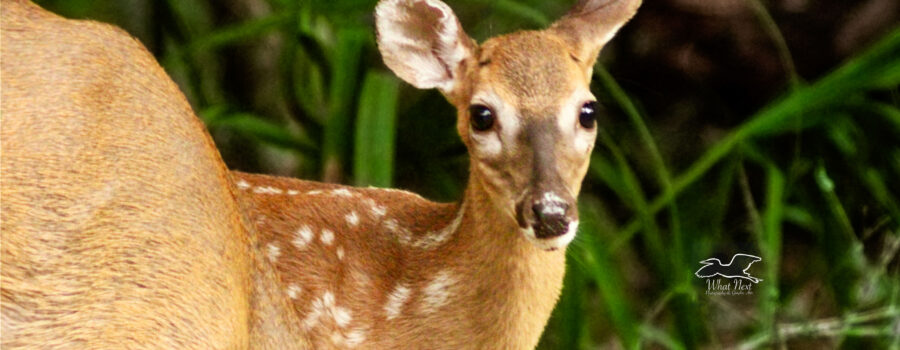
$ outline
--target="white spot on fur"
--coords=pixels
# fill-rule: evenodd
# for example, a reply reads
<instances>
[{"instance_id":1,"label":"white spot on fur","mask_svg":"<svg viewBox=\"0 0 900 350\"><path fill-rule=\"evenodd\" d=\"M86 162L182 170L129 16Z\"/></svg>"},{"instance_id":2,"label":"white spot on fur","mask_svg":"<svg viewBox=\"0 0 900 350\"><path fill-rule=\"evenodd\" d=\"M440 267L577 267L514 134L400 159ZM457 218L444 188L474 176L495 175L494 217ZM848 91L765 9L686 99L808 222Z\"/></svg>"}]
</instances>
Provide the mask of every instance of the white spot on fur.
<instances>
[{"instance_id":1,"label":"white spot on fur","mask_svg":"<svg viewBox=\"0 0 900 350\"><path fill-rule=\"evenodd\" d=\"M412 245L424 249L431 249L436 247L447 241L458 228L463 217L465 207L461 206L455 217L448 225L437 231L429 232L424 235Z\"/></svg>"},{"instance_id":2,"label":"white spot on fur","mask_svg":"<svg viewBox=\"0 0 900 350\"><path fill-rule=\"evenodd\" d=\"M329 308L334 306L335 302L335 298L332 292L328 291L326 291L323 295L321 299L324 306Z\"/></svg>"},{"instance_id":3,"label":"white spot on fur","mask_svg":"<svg viewBox=\"0 0 900 350\"><path fill-rule=\"evenodd\" d=\"M312 190L307 192L306 191L306 195L318 195L322 193L322 191L320 190Z\"/></svg>"},{"instance_id":4,"label":"white spot on fur","mask_svg":"<svg viewBox=\"0 0 900 350\"><path fill-rule=\"evenodd\" d=\"M403 305L410 296L410 289L402 283L397 285L394 289L388 296L388 298L384 308L386 314L386 318L389 320L393 319L399 316L402 310Z\"/></svg>"},{"instance_id":5,"label":"white spot on fur","mask_svg":"<svg viewBox=\"0 0 900 350\"><path fill-rule=\"evenodd\" d=\"M375 217L379 218L385 215L386 213L386 208L383 206L373 206L372 209L372 213Z\"/></svg>"},{"instance_id":6,"label":"white spot on fur","mask_svg":"<svg viewBox=\"0 0 900 350\"><path fill-rule=\"evenodd\" d=\"M292 241L292 243L295 247L299 249L303 249L312 241L314 233L310 227L306 225L304 225L298 228Z\"/></svg>"},{"instance_id":7,"label":"white spot on fur","mask_svg":"<svg viewBox=\"0 0 900 350\"><path fill-rule=\"evenodd\" d=\"M365 339L365 330L360 328L356 328L351 331L344 333L336 329L331 335L331 340L334 346L338 346L355 347L362 343Z\"/></svg>"},{"instance_id":8,"label":"white spot on fur","mask_svg":"<svg viewBox=\"0 0 900 350\"><path fill-rule=\"evenodd\" d=\"M399 243L406 245L410 245L412 242L412 233L406 228L400 226L398 222L394 219L389 219L384 221L384 225L387 230L392 233L397 237Z\"/></svg>"},{"instance_id":9,"label":"white spot on fur","mask_svg":"<svg viewBox=\"0 0 900 350\"><path fill-rule=\"evenodd\" d=\"M342 260L344 256L345 252L343 247L338 247L336 250L336 254L339 260Z\"/></svg>"},{"instance_id":10,"label":"white spot on fur","mask_svg":"<svg viewBox=\"0 0 900 350\"><path fill-rule=\"evenodd\" d=\"M428 285L423 288L422 293L423 295L421 309L420 309L422 313L427 314L433 313L448 302L453 293L452 289L457 282L457 280L446 270L444 270L435 275Z\"/></svg>"},{"instance_id":11,"label":"white spot on fur","mask_svg":"<svg viewBox=\"0 0 900 350\"><path fill-rule=\"evenodd\" d=\"M332 311L333 317L336 324L341 328L346 327L352 320L352 316L349 311L345 308L341 307L335 307Z\"/></svg>"},{"instance_id":12,"label":"white spot on fur","mask_svg":"<svg viewBox=\"0 0 900 350\"><path fill-rule=\"evenodd\" d=\"M253 192L259 194L282 194L283 190L281 189L269 186L260 186L255 188L254 187Z\"/></svg>"},{"instance_id":13,"label":"white spot on fur","mask_svg":"<svg viewBox=\"0 0 900 350\"><path fill-rule=\"evenodd\" d=\"M352 211L351 213L346 215L345 218L348 223L352 226L357 226L359 223L359 218L356 212Z\"/></svg>"},{"instance_id":14,"label":"white spot on fur","mask_svg":"<svg viewBox=\"0 0 900 350\"><path fill-rule=\"evenodd\" d=\"M252 186L246 181L242 179L236 183L236 184L239 189L244 190L248 189L248 188Z\"/></svg>"},{"instance_id":15,"label":"white spot on fur","mask_svg":"<svg viewBox=\"0 0 900 350\"><path fill-rule=\"evenodd\" d=\"M278 258L281 254L281 251L279 246L278 246L274 243L269 243L267 246L267 256L270 261L274 263Z\"/></svg>"},{"instance_id":16,"label":"white spot on fur","mask_svg":"<svg viewBox=\"0 0 900 350\"><path fill-rule=\"evenodd\" d=\"M312 301L311 307L302 323L305 329L309 330L318 324L321 317L325 316L326 320L330 318L338 327L345 328L352 320L352 315L348 309L336 305L334 293L327 291L322 296ZM339 335L341 333L334 333Z\"/></svg>"},{"instance_id":17,"label":"white spot on fur","mask_svg":"<svg viewBox=\"0 0 900 350\"><path fill-rule=\"evenodd\" d=\"M353 280L355 285L361 290L364 290L369 288L371 284L371 277L365 273L356 269L351 270L351 280Z\"/></svg>"},{"instance_id":18,"label":"white spot on fur","mask_svg":"<svg viewBox=\"0 0 900 350\"><path fill-rule=\"evenodd\" d=\"M311 329L317 325L321 316L325 309L322 303L322 298L317 298L319 299L314 300L311 308L302 322L302 324L305 330Z\"/></svg>"},{"instance_id":19,"label":"white spot on fur","mask_svg":"<svg viewBox=\"0 0 900 350\"><path fill-rule=\"evenodd\" d=\"M386 215L387 209L383 206L378 204L377 202L370 198L368 198L367 200L366 198L366 202L370 207L372 216L377 219L378 219Z\"/></svg>"},{"instance_id":20,"label":"white spot on fur","mask_svg":"<svg viewBox=\"0 0 900 350\"><path fill-rule=\"evenodd\" d=\"M361 329L354 329L346 334L344 339L345 343L348 347L353 347L357 346L363 342L366 338L365 334L365 330Z\"/></svg>"},{"instance_id":21,"label":"white spot on fur","mask_svg":"<svg viewBox=\"0 0 900 350\"><path fill-rule=\"evenodd\" d=\"M447 226L435 231L430 231L424 234L415 240L412 233L409 229L401 226L395 219L388 219L383 222L384 227L395 236L400 244L407 245L422 249L432 249L439 246L448 240L457 230L463 217L464 211L462 205L455 217Z\"/></svg>"},{"instance_id":22,"label":"white spot on fur","mask_svg":"<svg viewBox=\"0 0 900 350\"><path fill-rule=\"evenodd\" d=\"M289 298L292 299L297 299L297 298L299 294L302 290L298 285L294 284L290 284L287 289L286 292Z\"/></svg>"},{"instance_id":23,"label":"white spot on fur","mask_svg":"<svg viewBox=\"0 0 900 350\"><path fill-rule=\"evenodd\" d=\"M334 296L330 291L326 291L322 296L313 300L311 308L302 322L305 329L308 330L319 324L319 318L334 306Z\"/></svg>"},{"instance_id":24,"label":"white spot on fur","mask_svg":"<svg viewBox=\"0 0 900 350\"><path fill-rule=\"evenodd\" d=\"M289 190L288 189L287 194L293 196L298 194L300 192L296 190Z\"/></svg>"},{"instance_id":25,"label":"white spot on fur","mask_svg":"<svg viewBox=\"0 0 900 350\"><path fill-rule=\"evenodd\" d=\"M351 197L354 195L352 192L347 189L343 188L338 188L340 189L335 189L331 191L331 194L336 196Z\"/></svg>"},{"instance_id":26,"label":"white spot on fur","mask_svg":"<svg viewBox=\"0 0 900 350\"><path fill-rule=\"evenodd\" d=\"M331 245L334 239L334 232L328 229L323 229L320 236L320 239L324 245Z\"/></svg>"}]
</instances>

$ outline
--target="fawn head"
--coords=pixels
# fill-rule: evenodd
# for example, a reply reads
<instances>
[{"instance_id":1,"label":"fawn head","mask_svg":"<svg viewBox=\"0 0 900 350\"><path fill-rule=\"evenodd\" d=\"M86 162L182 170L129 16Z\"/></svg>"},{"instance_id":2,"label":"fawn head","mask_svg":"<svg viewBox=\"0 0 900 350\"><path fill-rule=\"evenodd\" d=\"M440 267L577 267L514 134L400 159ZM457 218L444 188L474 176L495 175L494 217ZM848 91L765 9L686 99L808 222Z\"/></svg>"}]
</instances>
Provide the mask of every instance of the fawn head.
<instances>
[{"instance_id":1,"label":"fawn head","mask_svg":"<svg viewBox=\"0 0 900 350\"><path fill-rule=\"evenodd\" d=\"M552 250L566 246L574 237L578 222L578 215L575 201L588 165L597 132L595 116L597 103L589 88L593 65L600 50L623 24L634 15L642 0L583 0L548 29L539 31L522 31L492 38L479 45L465 34L451 9L439 0L382 0L375 10L378 44L386 65L403 80L421 89L438 88L458 110L457 129L470 154L470 187L474 181L483 188L497 209L516 221L525 237L541 249Z\"/></svg>"}]
</instances>

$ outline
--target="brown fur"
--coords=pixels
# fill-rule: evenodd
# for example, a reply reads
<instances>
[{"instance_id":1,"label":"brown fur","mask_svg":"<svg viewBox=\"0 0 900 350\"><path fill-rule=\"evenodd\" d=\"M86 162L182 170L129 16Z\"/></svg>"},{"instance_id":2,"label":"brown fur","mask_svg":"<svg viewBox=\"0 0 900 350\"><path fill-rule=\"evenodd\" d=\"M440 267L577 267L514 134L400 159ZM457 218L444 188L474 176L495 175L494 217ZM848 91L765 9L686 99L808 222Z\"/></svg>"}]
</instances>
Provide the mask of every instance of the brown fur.
<instances>
[{"instance_id":1,"label":"brown fur","mask_svg":"<svg viewBox=\"0 0 900 350\"><path fill-rule=\"evenodd\" d=\"M415 55L439 55L440 69L423 81L401 56L385 52L386 61L402 78L433 87L436 81L460 111L458 129L465 144L473 149L466 109L475 90L490 85L504 101L517 107L524 132L500 157L489 161L473 157L468 188L459 204L438 204L401 191L351 188L292 179L228 172L203 126L171 80L138 42L114 27L93 22L65 20L22 0L2 0L2 61L2 159L0 165L2 204L2 271L0 275L1 346L12 348L207 348L318 349L352 347L374 349L529 349L535 346L560 293L565 266L564 250L543 251L524 238L511 208L523 193L549 187L573 203L588 163L587 154L574 152L555 130L556 112L570 91L587 86L594 57L611 32L595 31L580 24L600 12L612 33L634 13L638 0L620 0L610 11L594 11L602 0L587 1L547 31L518 33L496 38L478 46L461 31L451 38L422 36L438 49L419 48ZM435 12L434 1L383 0L402 4L403 9L425 13L424 22L447 19L445 10ZM397 297L398 286L406 286L405 298ZM448 21L444 27L415 23L426 28L452 28Z\"/></svg>"},{"instance_id":2,"label":"brown fur","mask_svg":"<svg viewBox=\"0 0 900 350\"><path fill-rule=\"evenodd\" d=\"M547 112L542 109L564 99L567 92L571 91L575 85L590 79L582 75L580 63L572 59L571 49L557 36L543 31L522 31L490 39L482 45L478 59L481 62L490 61L479 70L477 81L496 85L514 105L526 110L532 109L532 113ZM554 113L543 113L542 117L550 116ZM573 81L572 77L582 78Z\"/></svg>"},{"instance_id":3,"label":"brown fur","mask_svg":"<svg viewBox=\"0 0 900 350\"><path fill-rule=\"evenodd\" d=\"M539 189L556 191L573 204L567 215L577 220L577 211L574 207L574 194L578 193L590 158L577 154L572 154L564 143L556 142L560 135L552 135L552 124L556 123L557 111L562 101L578 87L590 81L590 76L585 76L584 63L573 60L571 50L557 35L543 31L522 31L489 39L479 47L477 60L474 56L466 66L468 79L461 84L458 103L458 131L469 148L474 147L469 137L470 132L467 105L475 91L481 89L493 89L503 101L518 108L520 122L524 128L518 145L511 145L500 160L488 160L481 162L496 172L510 175L499 178L481 172L481 168L473 164L472 171L489 183L487 196L507 199L507 210L512 210L511 205L529 201L520 199L515 190L539 194ZM548 162L536 162L540 152L553 153L552 157L544 157ZM530 210L524 209L525 216L530 216ZM490 62L485 64L478 64L474 62ZM546 181L536 182L541 177ZM555 159L566 159L561 163Z\"/></svg>"},{"instance_id":4,"label":"brown fur","mask_svg":"<svg viewBox=\"0 0 900 350\"><path fill-rule=\"evenodd\" d=\"M524 349L534 347L560 291L564 267L564 251L544 252L531 245L520 236L514 223L501 216L478 194L482 189L470 187L464 201L464 215L458 230L444 243L431 249L416 248L399 242L397 233L384 226L385 220L396 219L400 227L409 228L415 238L449 225L460 205L432 203L410 193L374 189L350 189L352 198L333 194L328 190L340 187L299 180L233 172L236 182L243 180L251 186L242 192L241 199L247 206L246 211L259 227L261 250L269 243L276 243L283 253L273 264L284 286L294 283L303 288L293 304L301 319L308 315L314 300L327 291L334 293L337 304L351 311L353 319L348 326L342 328L325 321L304 335L314 340L314 348L331 348L331 333L347 333L358 328L365 330L365 341L357 348L368 349L418 348L427 349ZM433 276L444 270L450 270L458 279L445 306L430 315L417 312L422 303L422 291ZM387 320L383 308L392 289L400 282L406 283L412 291L398 318ZM302 250L291 245L298 228L304 224L313 228L315 238ZM367 198L388 209L382 218L373 215ZM325 245L320 238L323 227L335 231L334 242ZM355 211L361 220L355 228L347 224L344 216ZM283 190L280 194L255 193L254 188L269 187ZM335 256L338 246L346 251L343 260ZM287 195L288 190L298 191L297 195Z\"/></svg>"}]
</instances>

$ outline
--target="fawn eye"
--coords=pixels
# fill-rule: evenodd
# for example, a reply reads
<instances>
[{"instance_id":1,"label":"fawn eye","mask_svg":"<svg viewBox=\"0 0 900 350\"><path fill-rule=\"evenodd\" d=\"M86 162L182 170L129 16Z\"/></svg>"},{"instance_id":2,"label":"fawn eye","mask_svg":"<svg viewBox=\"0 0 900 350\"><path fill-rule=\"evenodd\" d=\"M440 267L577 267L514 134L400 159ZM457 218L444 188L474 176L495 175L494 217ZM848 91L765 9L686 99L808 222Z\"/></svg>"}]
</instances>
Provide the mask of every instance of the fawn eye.
<instances>
[{"instance_id":1,"label":"fawn eye","mask_svg":"<svg viewBox=\"0 0 900 350\"><path fill-rule=\"evenodd\" d=\"M485 131L489 129L493 126L495 117L491 109L483 105L476 104L469 107L470 123L475 131Z\"/></svg>"},{"instance_id":2,"label":"fawn eye","mask_svg":"<svg viewBox=\"0 0 900 350\"><path fill-rule=\"evenodd\" d=\"M586 103L582 106L580 110L579 121L584 128L591 129L595 126L596 122L596 111L599 104L595 101L591 101Z\"/></svg>"}]
</instances>

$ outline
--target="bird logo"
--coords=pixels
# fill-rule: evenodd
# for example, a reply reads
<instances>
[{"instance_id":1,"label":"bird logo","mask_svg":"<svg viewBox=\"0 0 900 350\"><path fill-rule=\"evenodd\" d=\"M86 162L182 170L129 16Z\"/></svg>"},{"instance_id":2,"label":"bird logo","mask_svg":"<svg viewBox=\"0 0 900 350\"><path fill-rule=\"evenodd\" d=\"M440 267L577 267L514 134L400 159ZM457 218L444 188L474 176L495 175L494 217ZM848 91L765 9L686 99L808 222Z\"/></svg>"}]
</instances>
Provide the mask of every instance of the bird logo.
<instances>
[{"instance_id":1,"label":"bird logo","mask_svg":"<svg viewBox=\"0 0 900 350\"><path fill-rule=\"evenodd\" d=\"M696 276L702 278L709 278L718 275L727 278L741 278L746 279L754 283L758 283L761 279L751 276L747 271L753 263L761 261L761 258L757 256L739 253L734 255L729 263L723 264L718 258L711 258L699 262L705 265L695 272Z\"/></svg>"}]
</instances>

